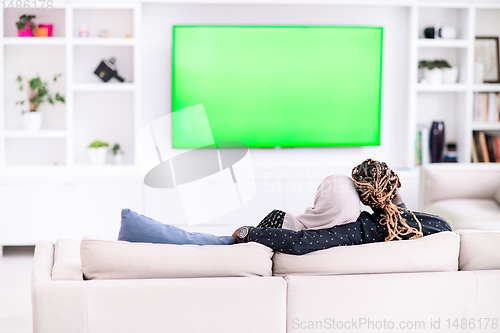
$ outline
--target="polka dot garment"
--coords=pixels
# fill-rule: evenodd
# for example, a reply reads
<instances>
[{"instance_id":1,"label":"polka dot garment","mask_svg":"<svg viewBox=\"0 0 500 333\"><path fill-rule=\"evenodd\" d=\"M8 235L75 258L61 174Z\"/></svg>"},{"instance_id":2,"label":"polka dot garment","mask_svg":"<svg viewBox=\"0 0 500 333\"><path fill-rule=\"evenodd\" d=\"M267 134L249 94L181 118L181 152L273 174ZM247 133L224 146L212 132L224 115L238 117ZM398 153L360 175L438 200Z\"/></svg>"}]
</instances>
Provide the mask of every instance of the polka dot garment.
<instances>
[{"instance_id":1,"label":"polka dot garment","mask_svg":"<svg viewBox=\"0 0 500 333\"><path fill-rule=\"evenodd\" d=\"M284 218L286 213L284 211L278 210L274 210L266 216L257 226L257 227L262 228L266 227L267 228L281 228L283 224Z\"/></svg>"},{"instance_id":2,"label":"polka dot garment","mask_svg":"<svg viewBox=\"0 0 500 333\"><path fill-rule=\"evenodd\" d=\"M337 246L354 245L384 241L388 234L387 228L379 223L382 217L380 211L376 211L372 214L365 212L361 213L357 221L327 229L313 230L305 230L297 232L291 230L269 227L257 227L252 229L248 240L258 242L271 248L275 251L290 254L305 254L314 251ZM438 216L417 212L413 212L422 225L422 231L424 236L443 231L453 231L445 220ZM404 212L402 215L406 220L409 225L418 229L418 225L411 214ZM405 235L403 239L409 239L413 234ZM403 202L399 207L406 208L406 206Z\"/></svg>"}]
</instances>

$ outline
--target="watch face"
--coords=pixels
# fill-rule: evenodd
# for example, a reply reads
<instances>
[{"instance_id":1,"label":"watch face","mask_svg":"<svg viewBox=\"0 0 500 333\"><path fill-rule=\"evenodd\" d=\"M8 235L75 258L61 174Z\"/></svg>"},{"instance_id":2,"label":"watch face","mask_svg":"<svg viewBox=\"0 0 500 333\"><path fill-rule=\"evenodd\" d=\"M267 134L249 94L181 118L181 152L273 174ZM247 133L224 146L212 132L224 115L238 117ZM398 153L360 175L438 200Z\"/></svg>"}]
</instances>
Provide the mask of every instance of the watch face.
<instances>
[{"instance_id":1,"label":"watch face","mask_svg":"<svg viewBox=\"0 0 500 333\"><path fill-rule=\"evenodd\" d=\"M242 240L246 237L248 233L248 229L246 227L241 229L240 229L238 233L238 238L242 239Z\"/></svg>"}]
</instances>

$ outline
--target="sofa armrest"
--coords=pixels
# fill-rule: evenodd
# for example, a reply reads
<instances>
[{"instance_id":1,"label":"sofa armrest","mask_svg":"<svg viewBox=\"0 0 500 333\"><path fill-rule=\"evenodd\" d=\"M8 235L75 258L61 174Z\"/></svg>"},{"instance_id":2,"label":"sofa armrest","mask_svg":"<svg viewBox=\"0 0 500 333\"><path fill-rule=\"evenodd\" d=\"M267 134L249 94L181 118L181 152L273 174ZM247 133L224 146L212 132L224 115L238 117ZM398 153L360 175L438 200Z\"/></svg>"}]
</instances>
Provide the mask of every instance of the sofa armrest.
<instances>
[{"instance_id":1,"label":"sofa armrest","mask_svg":"<svg viewBox=\"0 0 500 333\"><path fill-rule=\"evenodd\" d=\"M493 199L496 192L500 187L500 163L493 163L489 164L479 163L470 164L460 163L458 164L432 164L421 168L420 177L419 200L419 210L423 210L432 203L441 200L462 198L481 199Z\"/></svg>"},{"instance_id":2,"label":"sofa armrest","mask_svg":"<svg viewBox=\"0 0 500 333\"><path fill-rule=\"evenodd\" d=\"M36 244L35 250L31 284L33 321L33 333L41 332L62 333L70 332L81 333L88 332L87 325L87 305L85 285L84 281L53 281L51 277L53 265L54 245L48 241L43 241Z\"/></svg>"}]
</instances>

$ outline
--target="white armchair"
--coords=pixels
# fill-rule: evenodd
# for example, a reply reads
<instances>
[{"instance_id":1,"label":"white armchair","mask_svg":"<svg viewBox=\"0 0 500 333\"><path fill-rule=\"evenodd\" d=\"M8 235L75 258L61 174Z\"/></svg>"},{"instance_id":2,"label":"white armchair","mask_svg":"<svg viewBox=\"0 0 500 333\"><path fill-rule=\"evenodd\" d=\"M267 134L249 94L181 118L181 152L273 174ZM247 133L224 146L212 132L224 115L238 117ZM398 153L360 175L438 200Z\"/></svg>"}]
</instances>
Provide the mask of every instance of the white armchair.
<instances>
[{"instance_id":1,"label":"white armchair","mask_svg":"<svg viewBox=\"0 0 500 333\"><path fill-rule=\"evenodd\" d=\"M500 204L494 199L500 189L500 163L487 163L460 164L433 164L422 167L420 177L419 210L427 213L439 215L449 222L453 230L470 229L500 231Z\"/></svg>"}]
</instances>

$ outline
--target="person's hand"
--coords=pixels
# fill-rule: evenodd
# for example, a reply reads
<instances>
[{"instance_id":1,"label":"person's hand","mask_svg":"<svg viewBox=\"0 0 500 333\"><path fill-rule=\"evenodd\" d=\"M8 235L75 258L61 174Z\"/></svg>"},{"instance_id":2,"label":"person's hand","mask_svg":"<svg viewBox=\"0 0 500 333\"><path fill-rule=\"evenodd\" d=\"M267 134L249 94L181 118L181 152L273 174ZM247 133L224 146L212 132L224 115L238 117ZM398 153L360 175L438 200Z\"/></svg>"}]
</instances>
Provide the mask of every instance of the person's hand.
<instances>
[{"instance_id":1,"label":"person's hand","mask_svg":"<svg viewBox=\"0 0 500 333\"><path fill-rule=\"evenodd\" d=\"M401 183L398 175L396 175L397 179L397 186L395 190L396 195L395 196L392 201L395 205L398 205L404 202L401 195L399 191L400 186L401 188Z\"/></svg>"},{"instance_id":2,"label":"person's hand","mask_svg":"<svg viewBox=\"0 0 500 333\"><path fill-rule=\"evenodd\" d=\"M245 227L246 226L243 226L239 228L235 230L235 231L232 235L233 239L234 237L236 241L236 243L243 243L244 241L240 240L239 236L238 238L238 234L240 230L241 229ZM250 228L249 232L246 238L245 237L245 241L247 241L248 243L248 238L250 231L254 228Z\"/></svg>"}]
</instances>

